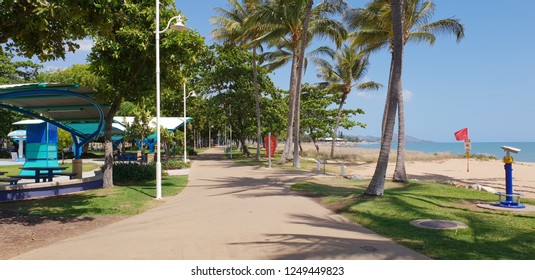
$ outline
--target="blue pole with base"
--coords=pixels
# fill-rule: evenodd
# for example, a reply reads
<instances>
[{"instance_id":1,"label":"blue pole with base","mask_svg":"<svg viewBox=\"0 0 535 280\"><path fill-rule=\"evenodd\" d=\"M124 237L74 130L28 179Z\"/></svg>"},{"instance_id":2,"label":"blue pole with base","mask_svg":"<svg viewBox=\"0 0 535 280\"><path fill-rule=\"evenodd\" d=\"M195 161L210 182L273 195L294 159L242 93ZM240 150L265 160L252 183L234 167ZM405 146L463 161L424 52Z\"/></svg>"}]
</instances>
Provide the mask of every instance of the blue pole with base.
<instances>
[{"instance_id":1,"label":"blue pole with base","mask_svg":"<svg viewBox=\"0 0 535 280\"><path fill-rule=\"evenodd\" d=\"M512 165L514 161L510 153L517 153L521 150L516 148L505 146L501 148L506 152L506 156L503 159L505 172L506 190L505 194L501 193L497 193L500 198L499 204L494 204L494 206L509 208L525 208L525 205L520 204L519 200L520 200L521 193L515 193L513 189L513 179L512 172L513 170ZM500 199L503 196L505 196L505 200ZM515 201L515 197L517 198Z\"/></svg>"},{"instance_id":2,"label":"blue pole with base","mask_svg":"<svg viewBox=\"0 0 535 280\"><path fill-rule=\"evenodd\" d=\"M513 199L513 180L512 173L513 169L512 166L513 158L510 156L505 156L503 160L505 164L504 165L505 172L506 192L506 200L500 203L502 203L506 205L514 205L515 203Z\"/></svg>"}]
</instances>

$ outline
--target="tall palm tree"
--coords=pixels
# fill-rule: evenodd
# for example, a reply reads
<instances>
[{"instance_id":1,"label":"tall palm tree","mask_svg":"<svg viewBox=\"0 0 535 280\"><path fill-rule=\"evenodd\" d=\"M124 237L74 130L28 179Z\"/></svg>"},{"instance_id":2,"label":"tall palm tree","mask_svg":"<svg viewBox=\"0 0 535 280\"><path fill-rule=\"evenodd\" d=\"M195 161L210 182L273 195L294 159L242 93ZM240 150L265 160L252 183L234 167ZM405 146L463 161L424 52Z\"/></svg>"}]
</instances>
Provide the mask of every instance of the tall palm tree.
<instances>
[{"instance_id":1,"label":"tall palm tree","mask_svg":"<svg viewBox=\"0 0 535 280\"><path fill-rule=\"evenodd\" d=\"M215 10L219 15L211 18L212 23L220 27L212 31L212 35L215 39L223 42L227 44L241 45L247 48L251 48L253 53L253 59L252 63L253 73L253 81L255 96L255 101L257 124L257 141L256 160L260 160L260 143L262 142L261 133L260 102L257 66L257 49L261 47L260 43L253 40L256 36L251 31L251 29L246 28L248 18L259 6L264 1L260 0L242 0L242 4L237 0L228 0L230 7L230 11L216 6Z\"/></svg>"},{"instance_id":2,"label":"tall palm tree","mask_svg":"<svg viewBox=\"0 0 535 280\"><path fill-rule=\"evenodd\" d=\"M436 40L436 35L441 34L454 34L458 43L464 36L464 27L457 18L451 18L429 22L435 10L435 6L432 1L414 0L404 0L403 7L403 21L402 32L403 46L409 42L422 43L427 43L432 46ZM347 12L345 19L351 28L357 29L353 41L356 44L362 44L367 45L369 50L377 50L388 46L393 52L393 22L391 12L391 3L387 0L374 0L367 5L365 9L352 9ZM396 166L393 179L402 182L407 180L404 157L405 153L404 146L405 142L404 127L404 106L402 93L399 93L398 100L398 146ZM383 134L384 134L386 115L389 107L385 107L385 115L383 118ZM388 100L386 104L392 104Z\"/></svg>"},{"instance_id":3,"label":"tall palm tree","mask_svg":"<svg viewBox=\"0 0 535 280\"><path fill-rule=\"evenodd\" d=\"M299 140L294 138L294 133L299 131L293 126L296 124L298 130L299 103L300 85L304 56L304 50L310 40L317 36L332 38L339 46L346 36L346 32L341 23L336 20L329 18L326 16L340 14L345 6L345 2L341 0L324 0L319 4L313 7L313 0L268 0L251 16L251 23L255 24L250 26L258 34L262 34L257 40L264 42L279 42L284 38L288 41L291 46L292 60L291 75L289 93L289 103L288 126L286 137L286 141L282 157L280 163L284 163L293 158L294 162L294 166L299 165L299 157L295 155L295 150L292 158L291 143Z\"/></svg>"},{"instance_id":4,"label":"tall palm tree","mask_svg":"<svg viewBox=\"0 0 535 280\"><path fill-rule=\"evenodd\" d=\"M341 93L337 117L333 131L333 136L330 155L331 160L334 156L334 150L337 134L344 105L348 96L353 88L360 90L378 90L382 85L372 81L364 82L358 82L364 78L369 66L369 53L364 51L359 51L357 46L353 45L345 45L336 51L328 47L321 50L323 54L325 54L333 60L332 64L326 60L319 58L315 59L315 64L319 65L318 72L318 77L324 80L327 84L327 90Z\"/></svg>"},{"instance_id":5,"label":"tall palm tree","mask_svg":"<svg viewBox=\"0 0 535 280\"><path fill-rule=\"evenodd\" d=\"M391 46L392 52L392 56L390 74L387 98L387 103L385 103L385 116L384 129L382 133L381 146L378 161L371 181L368 187L365 191L365 195L379 196L384 194L384 187L389 156L393 135L396 114L398 103L398 98L401 94L402 90L402 72L403 50L404 46L403 41L403 26L404 22L403 13L403 4L404 0L390 0L392 29L392 42Z\"/></svg>"}]
</instances>

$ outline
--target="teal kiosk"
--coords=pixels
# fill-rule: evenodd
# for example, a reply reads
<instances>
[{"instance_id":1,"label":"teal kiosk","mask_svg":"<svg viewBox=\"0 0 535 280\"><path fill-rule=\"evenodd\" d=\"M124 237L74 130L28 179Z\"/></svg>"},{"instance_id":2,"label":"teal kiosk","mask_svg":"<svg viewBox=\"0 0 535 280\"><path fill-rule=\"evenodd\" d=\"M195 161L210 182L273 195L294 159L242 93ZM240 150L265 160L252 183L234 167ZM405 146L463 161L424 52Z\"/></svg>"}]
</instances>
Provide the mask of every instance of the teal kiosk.
<instances>
[{"instance_id":1,"label":"teal kiosk","mask_svg":"<svg viewBox=\"0 0 535 280\"><path fill-rule=\"evenodd\" d=\"M26 148L26 160L23 167L59 167L58 156L58 128L54 125L47 122L43 122L38 124L31 124L27 125ZM34 176L36 171L31 170L21 170L20 175L27 175Z\"/></svg>"}]
</instances>

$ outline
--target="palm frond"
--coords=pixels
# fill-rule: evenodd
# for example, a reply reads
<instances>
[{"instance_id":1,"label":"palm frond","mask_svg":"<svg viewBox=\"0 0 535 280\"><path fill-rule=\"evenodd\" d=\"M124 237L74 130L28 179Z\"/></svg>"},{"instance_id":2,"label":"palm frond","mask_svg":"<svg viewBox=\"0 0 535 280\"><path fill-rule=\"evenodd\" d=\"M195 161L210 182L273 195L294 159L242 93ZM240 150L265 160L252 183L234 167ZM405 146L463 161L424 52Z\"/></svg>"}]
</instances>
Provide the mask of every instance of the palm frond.
<instances>
[{"instance_id":1,"label":"palm frond","mask_svg":"<svg viewBox=\"0 0 535 280\"><path fill-rule=\"evenodd\" d=\"M382 84L371 81L367 82L365 82L357 84L354 87L359 90L378 90L382 88L383 86Z\"/></svg>"},{"instance_id":2,"label":"palm frond","mask_svg":"<svg viewBox=\"0 0 535 280\"><path fill-rule=\"evenodd\" d=\"M406 43L410 42L413 43L427 43L431 46L433 46L435 42L436 38L432 33L424 32L414 32L409 34L409 37Z\"/></svg>"},{"instance_id":3,"label":"palm frond","mask_svg":"<svg viewBox=\"0 0 535 280\"><path fill-rule=\"evenodd\" d=\"M416 29L417 31L422 32L428 32L434 34L444 34L448 35L453 34L456 38L456 42L459 43L464 37L464 27L457 18L449 18L447 19L441 20L421 26Z\"/></svg>"}]
</instances>

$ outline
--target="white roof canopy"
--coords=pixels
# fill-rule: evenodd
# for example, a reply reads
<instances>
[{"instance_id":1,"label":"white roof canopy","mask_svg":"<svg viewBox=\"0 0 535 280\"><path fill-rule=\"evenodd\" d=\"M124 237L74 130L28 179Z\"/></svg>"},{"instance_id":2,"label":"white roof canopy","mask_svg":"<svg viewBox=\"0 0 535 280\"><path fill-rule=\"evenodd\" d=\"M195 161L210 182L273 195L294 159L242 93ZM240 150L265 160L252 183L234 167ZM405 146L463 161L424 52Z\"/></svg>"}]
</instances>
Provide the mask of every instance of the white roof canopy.
<instances>
[{"instance_id":1,"label":"white roof canopy","mask_svg":"<svg viewBox=\"0 0 535 280\"><path fill-rule=\"evenodd\" d=\"M174 130L181 126L184 122L184 118L172 117L160 117L160 126L162 126L166 129L170 130ZM129 117L117 116L115 117L114 118L114 122L117 122L126 126L132 124L134 121L134 117ZM149 124L149 127L154 128L156 127L156 118L152 118L152 119ZM190 121L193 118L187 117L186 118L186 122Z\"/></svg>"}]
</instances>

